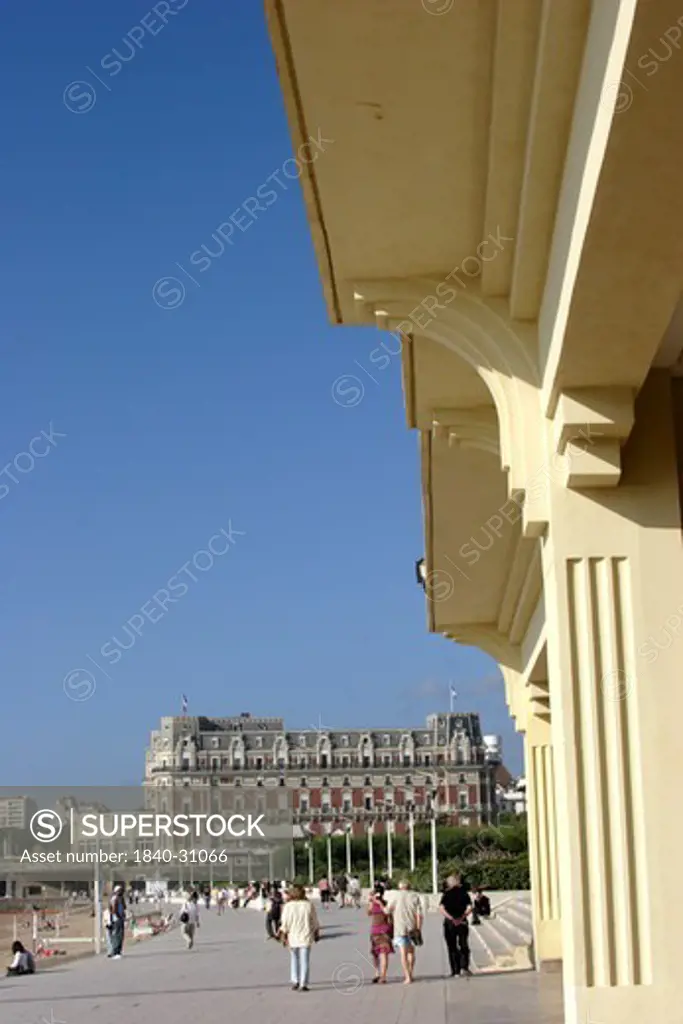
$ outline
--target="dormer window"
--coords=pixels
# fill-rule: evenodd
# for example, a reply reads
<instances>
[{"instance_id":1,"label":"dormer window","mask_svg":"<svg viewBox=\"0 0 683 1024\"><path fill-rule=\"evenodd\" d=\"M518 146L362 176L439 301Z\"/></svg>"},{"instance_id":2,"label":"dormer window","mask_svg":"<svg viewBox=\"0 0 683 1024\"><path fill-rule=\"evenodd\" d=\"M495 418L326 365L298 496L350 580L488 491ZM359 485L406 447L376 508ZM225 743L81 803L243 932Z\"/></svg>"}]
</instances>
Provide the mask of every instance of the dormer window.
<instances>
[{"instance_id":1,"label":"dormer window","mask_svg":"<svg viewBox=\"0 0 683 1024\"><path fill-rule=\"evenodd\" d=\"M385 734L383 735L383 739L382 741L384 746L390 746L391 744L391 738L389 734Z\"/></svg>"},{"instance_id":2,"label":"dormer window","mask_svg":"<svg viewBox=\"0 0 683 1024\"><path fill-rule=\"evenodd\" d=\"M260 735L255 738L255 746L260 749L263 745L263 739Z\"/></svg>"},{"instance_id":3,"label":"dormer window","mask_svg":"<svg viewBox=\"0 0 683 1024\"><path fill-rule=\"evenodd\" d=\"M299 746L301 747L305 747L306 745L306 736L302 734L299 738Z\"/></svg>"},{"instance_id":4,"label":"dormer window","mask_svg":"<svg viewBox=\"0 0 683 1024\"><path fill-rule=\"evenodd\" d=\"M349 739L348 735L342 735L340 739L341 745L341 746L346 747L350 746L349 745Z\"/></svg>"}]
</instances>

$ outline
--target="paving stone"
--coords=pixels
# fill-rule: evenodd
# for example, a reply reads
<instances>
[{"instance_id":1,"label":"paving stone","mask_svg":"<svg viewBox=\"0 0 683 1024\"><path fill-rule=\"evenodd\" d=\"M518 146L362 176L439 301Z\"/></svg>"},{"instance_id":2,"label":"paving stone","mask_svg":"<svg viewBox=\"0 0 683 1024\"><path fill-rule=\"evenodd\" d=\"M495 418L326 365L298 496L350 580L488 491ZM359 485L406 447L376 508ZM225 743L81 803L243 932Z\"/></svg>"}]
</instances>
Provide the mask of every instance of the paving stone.
<instances>
[{"instance_id":1,"label":"paving stone","mask_svg":"<svg viewBox=\"0 0 683 1024\"><path fill-rule=\"evenodd\" d=\"M271 1024L317 1024L322 1018L328 1024L390 1024L505 1024L562 1024L560 977L526 972L478 974L470 980L444 980L447 962L439 917L429 914L425 926L425 945L419 951L415 985L402 985L397 954L391 957L389 985L372 985L367 916L361 911L335 908L321 915L324 937L312 952L311 992L291 992L289 984L289 955L277 942L266 942L263 913L247 910L229 912L219 918L214 911L203 912L195 949L187 952L177 931L128 947L118 962L99 957L46 969L31 977L0 980L0 1021L4 1024L157 1024L222 1024L227 1019L258 1019Z\"/></svg>"}]
</instances>

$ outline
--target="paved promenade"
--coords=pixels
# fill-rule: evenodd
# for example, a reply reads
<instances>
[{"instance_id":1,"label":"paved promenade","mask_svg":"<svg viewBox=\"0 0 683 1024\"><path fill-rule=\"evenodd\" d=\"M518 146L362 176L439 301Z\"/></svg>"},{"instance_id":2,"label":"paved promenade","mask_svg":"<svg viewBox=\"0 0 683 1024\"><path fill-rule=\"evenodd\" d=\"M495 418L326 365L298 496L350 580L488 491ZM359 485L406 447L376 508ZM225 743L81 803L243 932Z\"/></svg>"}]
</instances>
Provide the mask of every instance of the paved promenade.
<instances>
[{"instance_id":1,"label":"paved promenade","mask_svg":"<svg viewBox=\"0 0 683 1024\"><path fill-rule=\"evenodd\" d=\"M372 970L368 959L367 919L361 911L333 909L321 915L324 937L313 951L310 993L290 991L287 952L275 942L266 942L263 915L253 910L229 912L219 919L214 910L202 914L195 950L186 951L178 931L129 947L120 961L93 958L45 969L33 977L0 979L0 1020L5 1024L154 1024L222 1024L226 1021L262 1021L272 1024L314 1024L322 1020L336 1024L424 1024L563 1024L559 977L525 972L475 975L471 980L444 980L446 960L437 917L429 914L425 929L425 946L419 951L416 982L410 987L400 983L397 956L391 958L389 985L371 985Z\"/></svg>"}]
</instances>

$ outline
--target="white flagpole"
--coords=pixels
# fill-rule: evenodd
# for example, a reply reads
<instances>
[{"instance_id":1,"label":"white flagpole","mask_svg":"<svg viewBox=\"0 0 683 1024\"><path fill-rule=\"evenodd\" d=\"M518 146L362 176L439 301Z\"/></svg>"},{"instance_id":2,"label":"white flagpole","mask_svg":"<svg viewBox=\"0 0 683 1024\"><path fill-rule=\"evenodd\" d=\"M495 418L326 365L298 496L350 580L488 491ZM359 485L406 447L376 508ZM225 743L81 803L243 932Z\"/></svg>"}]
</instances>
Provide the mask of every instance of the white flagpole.
<instances>
[{"instance_id":1,"label":"white flagpole","mask_svg":"<svg viewBox=\"0 0 683 1024\"><path fill-rule=\"evenodd\" d=\"M393 878L393 854L392 845L393 823L390 819L386 822L387 828L387 873L389 878Z\"/></svg>"},{"instance_id":2,"label":"white flagpole","mask_svg":"<svg viewBox=\"0 0 683 1024\"><path fill-rule=\"evenodd\" d=\"M328 826L327 843L327 876L331 887L332 885L332 855L331 832L331 826Z\"/></svg>"},{"instance_id":3,"label":"white flagpole","mask_svg":"<svg viewBox=\"0 0 683 1024\"><path fill-rule=\"evenodd\" d=\"M431 844L432 866L432 887L434 896L438 894L438 865L437 842L436 819L436 810L432 811L431 830Z\"/></svg>"},{"instance_id":4,"label":"white flagpole","mask_svg":"<svg viewBox=\"0 0 683 1024\"><path fill-rule=\"evenodd\" d=\"M367 829L368 849L369 871L370 884L370 888L374 889L375 884L374 863L373 836L373 826L371 822Z\"/></svg>"}]
</instances>

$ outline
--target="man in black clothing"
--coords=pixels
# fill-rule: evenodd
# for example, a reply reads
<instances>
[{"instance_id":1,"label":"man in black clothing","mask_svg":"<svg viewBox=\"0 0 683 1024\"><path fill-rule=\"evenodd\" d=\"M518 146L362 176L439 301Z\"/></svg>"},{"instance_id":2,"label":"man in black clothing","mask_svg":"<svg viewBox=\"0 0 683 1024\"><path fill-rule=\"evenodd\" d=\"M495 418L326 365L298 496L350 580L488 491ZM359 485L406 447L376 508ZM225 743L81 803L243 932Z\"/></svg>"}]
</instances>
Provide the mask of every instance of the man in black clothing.
<instances>
[{"instance_id":1,"label":"man in black clothing","mask_svg":"<svg viewBox=\"0 0 683 1024\"><path fill-rule=\"evenodd\" d=\"M276 939L279 931L283 902L283 896L279 887L274 884L271 889L266 915L266 933L267 939Z\"/></svg>"},{"instance_id":2,"label":"man in black clothing","mask_svg":"<svg viewBox=\"0 0 683 1024\"><path fill-rule=\"evenodd\" d=\"M480 887L475 887L474 892L474 898L471 922L474 925L480 925L480 917L489 918L491 914L490 900L483 892Z\"/></svg>"},{"instance_id":3,"label":"man in black clothing","mask_svg":"<svg viewBox=\"0 0 683 1024\"><path fill-rule=\"evenodd\" d=\"M471 899L459 875L452 875L447 880L447 888L440 900L440 911L444 918L444 936L447 946L452 978L462 975L470 976L469 962L470 954L468 940L469 928L467 918L471 911Z\"/></svg>"}]
</instances>

